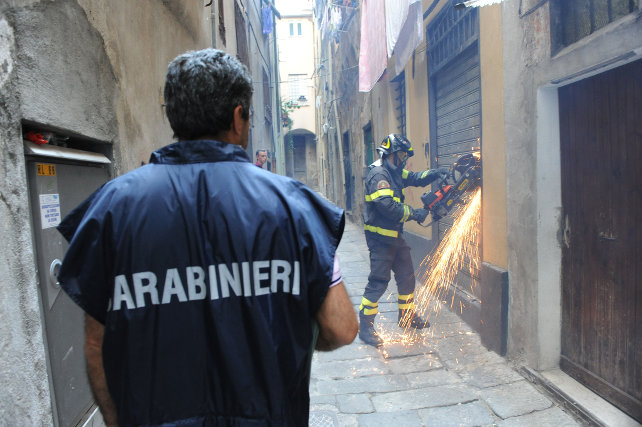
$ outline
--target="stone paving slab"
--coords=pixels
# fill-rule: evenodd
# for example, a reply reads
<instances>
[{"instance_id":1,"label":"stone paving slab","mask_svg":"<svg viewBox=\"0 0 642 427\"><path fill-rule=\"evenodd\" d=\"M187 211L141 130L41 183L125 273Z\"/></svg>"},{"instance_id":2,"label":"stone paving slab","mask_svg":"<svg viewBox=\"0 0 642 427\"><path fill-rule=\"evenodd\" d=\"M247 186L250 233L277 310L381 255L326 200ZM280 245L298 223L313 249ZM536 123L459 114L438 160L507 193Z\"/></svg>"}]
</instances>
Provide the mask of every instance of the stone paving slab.
<instances>
[{"instance_id":1,"label":"stone paving slab","mask_svg":"<svg viewBox=\"0 0 642 427\"><path fill-rule=\"evenodd\" d=\"M363 415L359 416L358 421L360 427L389 427L393 426L398 427L419 427L423 426L421 420L415 411L396 411L398 412L379 413Z\"/></svg>"},{"instance_id":2,"label":"stone paving slab","mask_svg":"<svg viewBox=\"0 0 642 427\"><path fill-rule=\"evenodd\" d=\"M351 378L375 375L388 374L394 373L392 371L381 358L373 357L349 360L339 360L315 363L312 368L312 375L315 379L322 380L334 379Z\"/></svg>"},{"instance_id":3,"label":"stone paving slab","mask_svg":"<svg viewBox=\"0 0 642 427\"><path fill-rule=\"evenodd\" d=\"M368 395L364 394L349 394L345 395L341 395L337 396L338 407L342 413L361 414L374 412L374 407Z\"/></svg>"},{"instance_id":4,"label":"stone paving slab","mask_svg":"<svg viewBox=\"0 0 642 427\"><path fill-rule=\"evenodd\" d=\"M402 410L418 409L441 406L451 405L459 403L471 402L478 399L474 390L466 385L460 384L454 385L444 385L436 387L431 387L399 391L378 394L372 397L372 401L377 412L388 412Z\"/></svg>"},{"instance_id":5,"label":"stone paving slab","mask_svg":"<svg viewBox=\"0 0 642 427\"><path fill-rule=\"evenodd\" d=\"M533 412L529 414L510 418L499 422L497 425L501 427L525 427L529 426L548 427L572 427L581 425L566 413L558 407L553 407L545 410Z\"/></svg>"},{"instance_id":6,"label":"stone paving slab","mask_svg":"<svg viewBox=\"0 0 642 427\"><path fill-rule=\"evenodd\" d=\"M486 388L496 386L502 384L506 384L523 380L523 377L517 372L509 366L503 363L497 363L495 364L483 364L469 367L468 369L464 368L458 371L457 372L460 378L468 384L480 388Z\"/></svg>"},{"instance_id":7,"label":"stone paving slab","mask_svg":"<svg viewBox=\"0 0 642 427\"><path fill-rule=\"evenodd\" d=\"M484 400L495 413L503 419L526 414L535 411L543 410L552 406L551 400L539 392L527 381L524 380L513 383L480 390L478 393L479 397Z\"/></svg>"},{"instance_id":8,"label":"stone paving slab","mask_svg":"<svg viewBox=\"0 0 642 427\"><path fill-rule=\"evenodd\" d=\"M423 372L417 372L405 375L410 387L412 388L435 387L442 385L456 384L463 382L459 376L452 372L444 369L440 369L438 370Z\"/></svg>"},{"instance_id":9,"label":"stone paving slab","mask_svg":"<svg viewBox=\"0 0 642 427\"><path fill-rule=\"evenodd\" d=\"M430 353L400 358L390 358L383 361L390 371L390 373L399 375L404 374L422 372L420 373L425 373L429 371L442 368L442 365L438 358L435 354Z\"/></svg>"},{"instance_id":10,"label":"stone paving slab","mask_svg":"<svg viewBox=\"0 0 642 427\"><path fill-rule=\"evenodd\" d=\"M488 425L495 423L496 419L491 410L483 403L478 401L468 403L451 405L451 406L423 409L417 412L424 426L454 427Z\"/></svg>"},{"instance_id":11,"label":"stone paving slab","mask_svg":"<svg viewBox=\"0 0 642 427\"><path fill-rule=\"evenodd\" d=\"M373 376L336 380L325 380L311 381L311 394L340 394L365 393L374 391L381 392L386 392L404 390L408 389L409 386L404 376L390 375Z\"/></svg>"}]
</instances>

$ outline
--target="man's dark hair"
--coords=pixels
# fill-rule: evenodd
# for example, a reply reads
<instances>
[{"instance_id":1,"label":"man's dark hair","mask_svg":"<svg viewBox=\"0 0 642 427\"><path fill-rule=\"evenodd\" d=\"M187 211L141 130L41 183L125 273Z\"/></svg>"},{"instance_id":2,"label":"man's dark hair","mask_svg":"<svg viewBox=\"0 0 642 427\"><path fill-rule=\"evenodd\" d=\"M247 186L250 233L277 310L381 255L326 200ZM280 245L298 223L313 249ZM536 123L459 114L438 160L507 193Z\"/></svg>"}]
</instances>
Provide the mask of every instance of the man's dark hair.
<instances>
[{"instance_id":1,"label":"man's dark hair","mask_svg":"<svg viewBox=\"0 0 642 427\"><path fill-rule=\"evenodd\" d=\"M209 48L198 51L190 51L175 58L168 66L164 91L165 111L176 138L183 140L195 139L206 135L216 137L229 129L233 121L233 113L236 106L241 105L243 109L243 118L249 119L250 104L253 90L251 77L246 67L235 58L220 50Z\"/></svg>"},{"instance_id":2,"label":"man's dark hair","mask_svg":"<svg viewBox=\"0 0 642 427\"><path fill-rule=\"evenodd\" d=\"M266 152L267 155L267 150L263 149L258 149L255 154L257 156L258 156L260 152Z\"/></svg>"}]
</instances>

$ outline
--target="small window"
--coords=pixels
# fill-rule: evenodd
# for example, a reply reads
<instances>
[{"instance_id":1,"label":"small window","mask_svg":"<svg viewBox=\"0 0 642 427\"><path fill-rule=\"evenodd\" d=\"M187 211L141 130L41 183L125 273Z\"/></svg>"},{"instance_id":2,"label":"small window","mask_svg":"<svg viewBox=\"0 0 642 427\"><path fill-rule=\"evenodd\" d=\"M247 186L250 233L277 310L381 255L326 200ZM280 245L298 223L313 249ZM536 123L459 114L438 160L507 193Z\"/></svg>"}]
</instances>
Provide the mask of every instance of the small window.
<instances>
[{"instance_id":1,"label":"small window","mask_svg":"<svg viewBox=\"0 0 642 427\"><path fill-rule=\"evenodd\" d=\"M399 131L402 135L406 135L406 103L405 80L405 70L392 80L393 95L394 99L393 102L395 106L396 116Z\"/></svg>"},{"instance_id":2,"label":"small window","mask_svg":"<svg viewBox=\"0 0 642 427\"><path fill-rule=\"evenodd\" d=\"M289 32L290 36L294 36L294 25L295 24L291 23L289 25Z\"/></svg>"},{"instance_id":3,"label":"small window","mask_svg":"<svg viewBox=\"0 0 642 427\"><path fill-rule=\"evenodd\" d=\"M289 88L290 100L294 101L298 103L307 103L307 76L304 74L289 74L288 76Z\"/></svg>"},{"instance_id":4,"label":"small window","mask_svg":"<svg viewBox=\"0 0 642 427\"><path fill-rule=\"evenodd\" d=\"M298 35L302 35L302 25L301 23L297 23L297 28L298 32L297 33Z\"/></svg>"}]
</instances>

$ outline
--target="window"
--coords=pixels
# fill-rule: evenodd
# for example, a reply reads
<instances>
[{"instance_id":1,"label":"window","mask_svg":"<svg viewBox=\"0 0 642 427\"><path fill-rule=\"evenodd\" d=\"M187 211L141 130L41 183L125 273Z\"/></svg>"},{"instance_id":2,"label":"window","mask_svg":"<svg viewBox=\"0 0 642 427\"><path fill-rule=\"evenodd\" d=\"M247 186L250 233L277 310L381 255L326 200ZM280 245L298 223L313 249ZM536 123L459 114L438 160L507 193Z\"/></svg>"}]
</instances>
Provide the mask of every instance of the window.
<instances>
[{"instance_id":1,"label":"window","mask_svg":"<svg viewBox=\"0 0 642 427\"><path fill-rule=\"evenodd\" d=\"M238 59L250 69L249 55L245 19L241 10L236 2L234 3L235 13L235 24L237 43L237 55Z\"/></svg>"},{"instance_id":2,"label":"window","mask_svg":"<svg viewBox=\"0 0 642 427\"><path fill-rule=\"evenodd\" d=\"M295 24L296 23L293 22L289 23L289 35L292 37L296 36L295 35ZM296 24L296 34L297 36L301 36L302 34L302 23L298 22Z\"/></svg>"},{"instance_id":3,"label":"window","mask_svg":"<svg viewBox=\"0 0 642 427\"><path fill-rule=\"evenodd\" d=\"M271 122L272 118L272 109L271 105L272 99L270 84L269 77L264 67L263 72L263 88L264 110L264 114L266 122Z\"/></svg>"},{"instance_id":4,"label":"window","mask_svg":"<svg viewBox=\"0 0 642 427\"><path fill-rule=\"evenodd\" d=\"M398 129L401 134L404 135L406 134L406 104L405 81L405 71L394 78L391 85L394 90L393 94L394 98L393 101L393 105L395 105L396 117L398 125Z\"/></svg>"},{"instance_id":5,"label":"window","mask_svg":"<svg viewBox=\"0 0 642 427\"><path fill-rule=\"evenodd\" d=\"M219 33L219 37L224 47L226 44L226 35L224 17L224 9L223 2L219 0L218 5L218 13Z\"/></svg>"},{"instance_id":6,"label":"window","mask_svg":"<svg viewBox=\"0 0 642 427\"><path fill-rule=\"evenodd\" d=\"M638 9L639 0L552 0L551 5L551 51L553 55L563 48L578 41L610 23Z\"/></svg>"},{"instance_id":7,"label":"window","mask_svg":"<svg viewBox=\"0 0 642 427\"><path fill-rule=\"evenodd\" d=\"M290 100L300 103L307 103L307 76L304 74L289 74L288 76Z\"/></svg>"}]
</instances>

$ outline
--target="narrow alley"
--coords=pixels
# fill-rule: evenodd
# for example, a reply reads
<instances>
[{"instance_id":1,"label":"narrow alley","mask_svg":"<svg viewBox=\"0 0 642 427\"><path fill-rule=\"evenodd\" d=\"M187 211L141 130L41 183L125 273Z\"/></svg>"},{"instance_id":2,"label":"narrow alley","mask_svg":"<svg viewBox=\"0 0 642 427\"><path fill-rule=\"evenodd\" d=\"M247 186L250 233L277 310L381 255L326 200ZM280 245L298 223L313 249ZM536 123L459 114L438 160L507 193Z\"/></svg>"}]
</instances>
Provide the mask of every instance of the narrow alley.
<instances>
[{"instance_id":1,"label":"narrow alley","mask_svg":"<svg viewBox=\"0 0 642 427\"><path fill-rule=\"evenodd\" d=\"M582 425L517 372L506 360L482 346L478 335L443 304L429 319L431 326L424 334L425 341L413 345L387 344L380 350L362 343L358 338L350 345L329 353L316 352L313 359L311 386L310 426L458 426L489 425L512 426L526 425L549 426L569 426ZM345 284L356 311L359 306L369 271L368 253L363 232L357 225L347 222L343 238L338 250ZM396 331L397 310L395 285L393 281L379 304L380 314L376 324L379 330Z\"/></svg>"}]
</instances>

